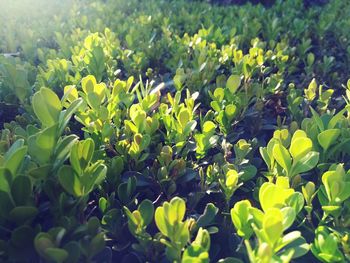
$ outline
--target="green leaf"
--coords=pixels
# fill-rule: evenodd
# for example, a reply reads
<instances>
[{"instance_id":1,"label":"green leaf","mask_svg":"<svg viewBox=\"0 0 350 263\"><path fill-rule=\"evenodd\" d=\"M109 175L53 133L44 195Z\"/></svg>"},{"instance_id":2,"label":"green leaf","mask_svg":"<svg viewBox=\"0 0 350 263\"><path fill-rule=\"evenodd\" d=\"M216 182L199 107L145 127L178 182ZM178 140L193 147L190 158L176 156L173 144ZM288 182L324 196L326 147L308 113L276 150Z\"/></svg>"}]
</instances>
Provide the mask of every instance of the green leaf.
<instances>
[{"instance_id":1,"label":"green leaf","mask_svg":"<svg viewBox=\"0 0 350 263\"><path fill-rule=\"evenodd\" d=\"M95 77L93 75L89 75L85 77L81 80L81 82L82 88L85 94L91 93L94 92L95 87L96 83L97 85Z\"/></svg>"},{"instance_id":2,"label":"green leaf","mask_svg":"<svg viewBox=\"0 0 350 263\"><path fill-rule=\"evenodd\" d=\"M317 112L310 106L311 114L312 112L313 118L314 120L317 125L320 132L324 131L325 128L322 120Z\"/></svg>"},{"instance_id":3,"label":"green leaf","mask_svg":"<svg viewBox=\"0 0 350 263\"><path fill-rule=\"evenodd\" d=\"M243 263L243 261L237 258L230 257L226 257L228 258L221 259L217 262L219 263Z\"/></svg>"},{"instance_id":4,"label":"green leaf","mask_svg":"<svg viewBox=\"0 0 350 263\"><path fill-rule=\"evenodd\" d=\"M294 162L299 160L300 158L304 156L312 150L312 143L311 139L303 137L300 137L293 140L292 141L291 145L290 150L289 150L293 158Z\"/></svg>"},{"instance_id":5,"label":"green leaf","mask_svg":"<svg viewBox=\"0 0 350 263\"><path fill-rule=\"evenodd\" d=\"M31 157L35 160L41 164L45 164L49 162L52 156L57 140L56 136L57 132L57 125L56 125L49 127L33 135L28 138L28 151Z\"/></svg>"},{"instance_id":6,"label":"green leaf","mask_svg":"<svg viewBox=\"0 0 350 263\"><path fill-rule=\"evenodd\" d=\"M271 208L266 213L264 217L263 224L263 229L266 234L268 243L273 247L280 237L282 236L283 232L283 223L282 225L283 216L280 210L279 209Z\"/></svg>"},{"instance_id":7,"label":"green leaf","mask_svg":"<svg viewBox=\"0 0 350 263\"><path fill-rule=\"evenodd\" d=\"M232 119L236 116L237 111L237 107L235 105L231 104L230 104L226 106L225 109L225 114L229 122L233 120Z\"/></svg>"},{"instance_id":8,"label":"green leaf","mask_svg":"<svg viewBox=\"0 0 350 263\"><path fill-rule=\"evenodd\" d=\"M289 233L283 237L282 243L283 242L290 242L287 246L284 247L285 250L289 250L289 249L293 250L293 258L298 258L304 256L310 249L310 245L306 243L306 241L303 237L299 237L295 239L294 233L299 231L295 231L290 233ZM294 235L293 238L291 237L292 233ZM294 239L291 243L291 241L292 239Z\"/></svg>"},{"instance_id":9,"label":"green leaf","mask_svg":"<svg viewBox=\"0 0 350 263\"><path fill-rule=\"evenodd\" d=\"M118 191L117 189L119 200L120 198L121 202L125 204L129 202L133 194L136 189L136 185L137 181L135 176L128 178L128 182L123 183L118 186Z\"/></svg>"},{"instance_id":10,"label":"green leaf","mask_svg":"<svg viewBox=\"0 0 350 263\"><path fill-rule=\"evenodd\" d=\"M159 207L156 209L155 216L155 222L157 227L164 236L168 236L169 234L168 224L167 224L164 212L164 208L163 207Z\"/></svg>"},{"instance_id":11,"label":"green leaf","mask_svg":"<svg viewBox=\"0 0 350 263\"><path fill-rule=\"evenodd\" d=\"M249 212L253 219L253 221L257 226L258 228L262 228L263 226L264 213L261 210L254 207L250 207L249 210Z\"/></svg>"},{"instance_id":12,"label":"green leaf","mask_svg":"<svg viewBox=\"0 0 350 263\"><path fill-rule=\"evenodd\" d=\"M106 213L107 209L109 205L107 199L104 197L100 197L99 200L99 209L103 212L101 213Z\"/></svg>"},{"instance_id":13,"label":"green leaf","mask_svg":"<svg viewBox=\"0 0 350 263\"><path fill-rule=\"evenodd\" d=\"M237 230L237 234L245 238L245 239L249 239L253 231L250 220L250 211L251 205L249 201L248 200L244 200L236 203L230 212L232 221L234 225Z\"/></svg>"},{"instance_id":14,"label":"green leaf","mask_svg":"<svg viewBox=\"0 0 350 263\"><path fill-rule=\"evenodd\" d=\"M78 93L77 89L75 85L68 85L64 87L64 93L61 99L61 101L62 105L66 107L71 103L78 99ZM80 100L82 100L81 98Z\"/></svg>"},{"instance_id":15,"label":"green leaf","mask_svg":"<svg viewBox=\"0 0 350 263\"><path fill-rule=\"evenodd\" d=\"M16 140L6 152L3 157L4 157L5 163L6 161L6 160L10 159L14 155L16 151L24 146L24 139L19 139L17 140Z\"/></svg>"},{"instance_id":16,"label":"green leaf","mask_svg":"<svg viewBox=\"0 0 350 263\"><path fill-rule=\"evenodd\" d=\"M198 245L203 249L206 251L209 251L210 247L210 235L208 231L202 228L199 228L196 238L192 244Z\"/></svg>"},{"instance_id":17,"label":"green leaf","mask_svg":"<svg viewBox=\"0 0 350 263\"><path fill-rule=\"evenodd\" d=\"M79 174L86 169L92 158L95 146L94 141L90 138L87 139L82 141L80 141L73 145L71 150L70 157L70 162L74 170Z\"/></svg>"},{"instance_id":18,"label":"green leaf","mask_svg":"<svg viewBox=\"0 0 350 263\"><path fill-rule=\"evenodd\" d=\"M100 98L97 93L92 92L87 94L87 100L92 109L95 109L93 110L98 111L99 108L101 104Z\"/></svg>"},{"instance_id":19,"label":"green leaf","mask_svg":"<svg viewBox=\"0 0 350 263\"><path fill-rule=\"evenodd\" d=\"M191 113L188 109L184 109L182 110L181 110L177 118L179 121L182 128L183 126L183 130L187 124L191 119Z\"/></svg>"},{"instance_id":20,"label":"green leaf","mask_svg":"<svg viewBox=\"0 0 350 263\"><path fill-rule=\"evenodd\" d=\"M187 247L183 254L183 256L181 262L184 263L190 263L194 262L199 263L208 263L209 261L209 255L207 251L205 250L201 246L196 244L192 244L192 245Z\"/></svg>"},{"instance_id":21,"label":"green leaf","mask_svg":"<svg viewBox=\"0 0 350 263\"><path fill-rule=\"evenodd\" d=\"M129 197L135 192L136 188L137 180L135 176L132 177L131 176L128 180L127 185L127 194Z\"/></svg>"},{"instance_id":22,"label":"green leaf","mask_svg":"<svg viewBox=\"0 0 350 263\"><path fill-rule=\"evenodd\" d=\"M51 153L55 149L53 149L56 144L57 140L56 141L57 129L57 125L56 125L49 127L39 133L36 139L36 143L38 147L42 150L46 150Z\"/></svg>"},{"instance_id":23,"label":"green leaf","mask_svg":"<svg viewBox=\"0 0 350 263\"><path fill-rule=\"evenodd\" d=\"M206 206L204 211L202 215L200 215L197 221L197 226L200 227L204 227L210 224L214 219L219 210L214 204L210 203L209 202Z\"/></svg>"},{"instance_id":24,"label":"green leaf","mask_svg":"<svg viewBox=\"0 0 350 263\"><path fill-rule=\"evenodd\" d=\"M335 115L332 118L329 122L327 127L328 129L332 129L336 127L339 121L343 118L344 118L344 113L350 109L350 105L347 105L345 108L340 111Z\"/></svg>"},{"instance_id":25,"label":"green leaf","mask_svg":"<svg viewBox=\"0 0 350 263\"><path fill-rule=\"evenodd\" d=\"M10 211L9 215L9 219L13 221L18 225L21 225L34 219L37 214L38 214L38 210L36 207L28 206L18 206L16 207Z\"/></svg>"},{"instance_id":26,"label":"green leaf","mask_svg":"<svg viewBox=\"0 0 350 263\"><path fill-rule=\"evenodd\" d=\"M43 126L47 127L52 126L58 123L60 113L62 109L62 106L60 101L57 95L51 90L47 88L43 87L37 92L33 95L33 98L32 103L34 111L36 115L41 122Z\"/></svg>"},{"instance_id":27,"label":"green leaf","mask_svg":"<svg viewBox=\"0 0 350 263\"><path fill-rule=\"evenodd\" d=\"M10 193L5 193L7 192L0 191L0 205L1 209L0 218L1 220L6 219L8 219L8 216L10 212L14 208L15 204L13 202L12 198L10 197Z\"/></svg>"},{"instance_id":28,"label":"green leaf","mask_svg":"<svg viewBox=\"0 0 350 263\"><path fill-rule=\"evenodd\" d=\"M26 204L30 199L30 198L32 191L32 185L30 179L26 176L19 176L14 179L14 180L11 186L11 192L13 199L17 206L21 206L26 205Z\"/></svg>"},{"instance_id":29,"label":"green leaf","mask_svg":"<svg viewBox=\"0 0 350 263\"><path fill-rule=\"evenodd\" d=\"M95 185L99 185L105 177L106 176L107 168L102 162L104 161L100 160L90 165L83 174L79 177L81 183L83 187L84 195L85 195L92 191Z\"/></svg>"},{"instance_id":30,"label":"green leaf","mask_svg":"<svg viewBox=\"0 0 350 263\"><path fill-rule=\"evenodd\" d=\"M273 156L274 158L277 162L287 173L288 174L291 167L291 163L292 161L288 151L284 146L280 144L276 144L273 148Z\"/></svg>"},{"instance_id":31,"label":"green leaf","mask_svg":"<svg viewBox=\"0 0 350 263\"><path fill-rule=\"evenodd\" d=\"M219 102L217 101L212 101L210 104L210 106L215 110L213 111L220 112L221 111L221 107Z\"/></svg>"},{"instance_id":32,"label":"green leaf","mask_svg":"<svg viewBox=\"0 0 350 263\"><path fill-rule=\"evenodd\" d=\"M305 95L307 100L311 102L312 101L315 99L316 95L317 88L317 84L315 79L312 79L312 80L307 89L304 90Z\"/></svg>"},{"instance_id":33,"label":"green leaf","mask_svg":"<svg viewBox=\"0 0 350 263\"><path fill-rule=\"evenodd\" d=\"M290 134L288 130L287 129L284 129L280 130L276 130L273 135L273 138L275 138L279 140L282 144L283 146L287 147L289 145L290 141ZM295 135L301 130L299 130L294 133L293 137L294 139Z\"/></svg>"},{"instance_id":34,"label":"green leaf","mask_svg":"<svg viewBox=\"0 0 350 263\"><path fill-rule=\"evenodd\" d=\"M55 262L60 263L64 262L68 257L68 255L67 251L63 250L64 249L50 247L45 250L45 254L48 255L46 256Z\"/></svg>"},{"instance_id":35,"label":"green leaf","mask_svg":"<svg viewBox=\"0 0 350 263\"><path fill-rule=\"evenodd\" d=\"M215 101L219 102L221 103L224 98L224 89L222 88L217 88L214 90L214 94L213 94Z\"/></svg>"},{"instance_id":36,"label":"green leaf","mask_svg":"<svg viewBox=\"0 0 350 263\"><path fill-rule=\"evenodd\" d=\"M58 134L61 134L69 122L69 121L74 113L75 113L82 104L83 103L83 99L79 98L77 99L71 103L67 109L63 111L63 114L60 114L59 125L59 130Z\"/></svg>"},{"instance_id":37,"label":"green leaf","mask_svg":"<svg viewBox=\"0 0 350 263\"><path fill-rule=\"evenodd\" d=\"M11 173L13 177L17 176L17 172L21 165L27 152L27 146L22 146L13 151L11 155L9 155L5 156L5 168L7 168Z\"/></svg>"},{"instance_id":38,"label":"green leaf","mask_svg":"<svg viewBox=\"0 0 350 263\"><path fill-rule=\"evenodd\" d=\"M71 241L69 242L63 246L63 249L68 252L68 258L69 262L74 263L78 262L79 258L81 254L80 250L81 251L79 243L75 241Z\"/></svg>"},{"instance_id":39,"label":"green leaf","mask_svg":"<svg viewBox=\"0 0 350 263\"><path fill-rule=\"evenodd\" d=\"M324 150L325 151L327 151L329 147L335 143L340 134L340 130L338 129L328 129L318 134L317 138L319 143Z\"/></svg>"},{"instance_id":40,"label":"green leaf","mask_svg":"<svg viewBox=\"0 0 350 263\"><path fill-rule=\"evenodd\" d=\"M12 177L11 173L8 169L1 167L0 168L0 190L7 193L10 193L10 186L12 182Z\"/></svg>"},{"instance_id":41,"label":"green leaf","mask_svg":"<svg viewBox=\"0 0 350 263\"><path fill-rule=\"evenodd\" d=\"M145 226L151 223L153 218L154 211L154 207L152 202L149 200L146 199L142 201L138 209L139 210L143 220L143 222Z\"/></svg>"},{"instance_id":42,"label":"green leaf","mask_svg":"<svg viewBox=\"0 0 350 263\"><path fill-rule=\"evenodd\" d=\"M105 63L105 57L103 49L101 46L94 46L90 54L89 54L85 57L85 61L88 66L88 69L89 73L95 76L98 82L102 80L103 72L104 74L106 64Z\"/></svg>"},{"instance_id":43,"label":"green leaf","mask_svg":"<svg viewBox=\"0 0 350 263\"><path fill-rule=\"evenodd\" d=\"M191 121L189 121L183 130L183 134L186 136L187 136L196 129L197 123L197 121L193 120Z\"/></svg>"},{"instance_id":44,"label":"green leaf","mask_svg":"<svg viewBox=\"0 0 350 263\"><path fill-rule=\"evenodd\" d=\"M298 174L306 172L314 168L317 164L319 160L319 153L313 151L306 154L306 155L300 158L297 162L293 164L292 171L291 169L290 176L292 177Z\"/></svg>"},{"instance_id":45,"label":"green leaf","mask_svg":"<svg viewBox=\"0 0 350 263\"><path fill-rule=\"evenodd\" d=\"M93 237L93 238L90 243L89 250L89 255L92 257L96 255L105 248L105 240L104 233L100 233Z\"/></svg>"},{"instance_id":46,"label":"green leaf","mask_svg":"<svg viewBox=\"0 0 350 263\"><path fill-rule=\"evenodd\" d=\"M46 253L45 253L48 248L53 248L54 246L54 244L52 240L51 241L51 237L49 234L41 232L42 233L37 234L37 235L34 240L35 249L41 256L46 258Z\"/></svg>"},{"instance_id":47,"label":"green leaf","mask_svg":"<svg viewBox=\"0 0 350 263\"><path fill-rule=\"evenodd\" d=\"M79 197L84 195L84 190L79 178L76 174L71 166L63 165L58 172L58 179L62 187L69 193L77 197Z\"/></svg>"},{"instance_id":48,"label":"green leaf","mask_svg":"<svg viewBox=\"0 0 350 263\"><path fill-rule=\"evenodd\" d=\"M71 148L76 144L78 140L78 136L77 136L73 134L71 135L69 135L58 141L55 151L55 162L54 164L55 168L58 167L60 167L66 160L69 156L71 151Z\"/></svg>"},{"instance_id":49,"label":"green leaf","mask_svg":"<svg viewBox=\"0 0 350 263\"><path fill-rule=\"evenodd\" d=\"M24 225L24 226L17 227L17 228L13 230L11 237L11 243L15 246L19 248L23 248L27 247L28 243L28 242L32 243L36 234L35 230L32 227Z\"/></svg>"},{"instance_id":50,"label":"green leaf","mask_svg":"<svg viewBox=\"0 0 350 263\"><path fill-rule=\"evenodd\" d=\"M296 213L294 209L291 207L285 207L281 209L281 211L283 215L283 230L285 230L289 228L293 223L296 217Z\"/></svg>"},{"instance_id":51,"label":"green leaf","mask_svg":"<svg viewBox=\"0 0 350 263\"><path fill-rule=\"evenodd\" d=\"M216 126L212 121L206 121L203 125L203 134L213 134L215 132Z\"/></svg>"},{"instance_id":52,"label":"green leaf","mask_svg":"<svg viewBox=\"0 0 350 263\"><path fill-rule=\"evenodd\" d=\"M307 135L305 131L301 130L296 130L293 135L292 137L291 144L293 144L293 143L296 139L303 138L307 138Z\"/></svg>"},{"instance_id":53,"label":"green leaf","mask_svg":"<svg viewBox=\"0 0 350 263\"><path fill-rule=\"evenodd\" d=\"M129 120L125 120L124 122L126 130L129 132L129 131L135 134L138 133L138 129L136 125L134 124Z\"/></svg>"},{"instance_id":54,"label":"green leaf","mask_svg":"<svg viewBox=\"0 0 350 263\"><path fill-rule=\"evenodd\" d=\"M232 189L237 186L238 181L239 177L238 172L235 170L229 170L226 174L226 180L225 185L228 189Z\"/></svg>"},{"instance_id":55,"label":"green leaf","mask_svg":"<svg viewBox=\"0 0 350 263\"><path fill-rule=\"evenodd\" d=\"M242 181L247 181L253 178L257 173L257 168L253 165L246 165L243 169L242 173L239 178Z\"/></svg>"},{"instance_id":56,"label":"green leaf","mask_svg":"<svg viewBox=\"0 0 350 263\"><path fill-rule=\"evenodd\" d=\"M260 187L259 194L259 200L262 208L264 212L266 212L271 208L278 208L280 209L286 206L286 201L294 192L294 190L289 188L289 187L282 186L281 184L276 182L276 185L272 183L266 182ZM284 178L289 179L286 177L277 177L280 178Z\"/></svg>"},{"instance_id":57,"label":"green leaf","mask_svg":"<svg viewBox=\"0 0 350 263\"><path fill-rule=\"evenodd\" d=\"M173 225L176 221L182 221L183 218L185 214L186 205L184 200L178 197L174 197L170 202L170 206L169 209L165 209L169 222Z\"/></svg>"},{"instance_id":58,"label":"green leaf","mask_svg":"<svg viewBox=\"0 0 350 263\"><path fill-rule=\"evenodd\" d=\"M226 84L226 88L230 90L229 91L233 94L236 92L239 87L241 83L241 77L238 75L231 75L228 79Z\"/></svg>"},{"instance_id":59,"label":"green leaf","mask_svg":"<svg viewBox=\"0 0 350 263\"><path fill-rule=\"evenodd\" d=\"M266 147L260 147L259 150L260 154L265 162L269 170L271 169L271 160Z\"/></svg>"},{"instance_id":60,"label":"green leaf","mask_svg":"<svg viewBox=\"0 0 350 263\"><path fill-rule=\"evenodd\" d=\"M28 175L35 179L39 179L43 180L44 179L49 175L52 168L52 165L48 164L49 165L43 165L39 167L29 170Z\"/></svg>"},{"instance_id":61,"label":"green leaf","mask_svg":"<svg viewBox=\"0 0 350 263\"><path fill-rule=\"evenodd\" d=\"M294 192L293 194L289 196L286 200L286 204L294 209L296 215L301 211L304 206L305 201L302 194L299 192Z\"/></svg>"}]
</instances>

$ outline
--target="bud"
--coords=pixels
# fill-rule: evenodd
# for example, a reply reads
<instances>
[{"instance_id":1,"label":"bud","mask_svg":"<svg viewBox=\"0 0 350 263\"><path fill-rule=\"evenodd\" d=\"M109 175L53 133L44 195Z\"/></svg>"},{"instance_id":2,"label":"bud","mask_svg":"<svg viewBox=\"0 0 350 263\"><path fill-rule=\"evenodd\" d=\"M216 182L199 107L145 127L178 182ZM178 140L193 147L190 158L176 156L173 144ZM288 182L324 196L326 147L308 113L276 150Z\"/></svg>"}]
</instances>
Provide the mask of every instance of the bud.
<instances>
[{"instance_id":1,"label":"bud","mask_svg":"<svg viewBox=\"0 0 350 263\"><path fill-rule=\"evenodd\" d=\"M194 243L199 245L201 247L205 249L203 250L209 250L210 246L210 235L208 231L204 229L200 228L198 231L196 238L194 242Z\"/></svg>"},{"instance_id":2,"label":"bud","mask_svg":"<svg viewBox=\"0 0 350 263\"><path fill-rule=\"evenodd\" d=\"M161 175L161 179L164 179L168 177L168 172L166 168L167 167L161 167L159 171L160 175Z\"/></svg>"},{"instance_id":3,"label":"bud","mask_svg":"<svg viewBox=\"0 0 350 263\"><path fill-rule=\"evenodd\" d=\"M169 146L163 146L163 147L160 154L159 161L160 161L162 165L168 166L172 160L172 156L173 152L171 147Z\"/></svg>"},{"instance_id":4,"label":"bud","mask_svg":"<svg viewBox=\"0 0 350 263\"><path fill-rule=\"evenodd\" d=\"M307 204L307 205L311 206L312 198L315 192L315 186L313 182L309 182L304 186L302 186L302 192Z\"/></svg>"},{"instance_id":5,"label":"bud","mask_svg":"<svg viewBox=\"0 0 350 263\"><path fill-rule=\"evenodd\" d=\"M140 145L142 141L143 136L140 134L138 133L134 135L134 142L138 145Z\"/></svg>"},{"instance_id":6,"label":"bud","mask_svg":"<svg viewBox=\"0 0 350 263\"><path fill-rule=\"evenodd\" d=\"M301 183L301 176L300 175L296 175L293 179L292 183L292 187L295 188Z\"/></svg>"},{"instance_id":7,"label":"bud","mask_svg":"<svg viewBox=\"0 0 350 263\"><path fill-rule=\"evenodd\" d=\"M289 89L294 89L295 88L295 84L293 83L289 83L288 86Z\"/></svg>"},{"instance_id":8,"label":"bud","mask_svg":"<svg viewBox=\"0 0 350 263\"><path fill-rule=\"evenodd\" d=\"M313 53L311 52L310 52L307 57L307 62L308 66L312 66L315 60L315 57Z\"/></svg>"},{"instance_id":9,"label":"bud","mask_svg":"<svg viewBox=\"0 0 350 263\"><path fill-rule=\"evenodd\" d=\"M197 228L196 222L195 219L191 218L189 219L188 220L188 228L191 233Z\"/></svg>"},{"instance_id":10,"label":"bud","mask_svg":"<svg viewBox=\"0 0 350 263\"><path fill-rule=\"evenodd\" d=\"M133 211L132 213L137 223L137 225L140 225L142 220L142 218L140 212L137 210Z\"/></svg>"},{"instance_id":11,"label":"bud","mask_svg":"<svg viewBox=\"0 0 350 263\"><path fill-rule=\"evenodd\" d=\"M258 258L260 258L262 263L266 263L270 262L271 258L272 258L273 254L271 247L266 243L264 242L259 246L258 253Z\"/></svg>"},{"instance_id":12,"label":"bud","mask_svg":"<svg viewBox=\"0 0 350 263\"><path fill-rule=\"evenodd\" d=\"M299 128L298 123L296 121L292 121L294 122L291 122L290 126L290 130L291 134L294 134L296 130L297 131Z\"/></svg>"},{"instance_id":13,"label":"bud","mask_svg":"<svg viewBox=\"0 0 350 263\"><path fill-rule=\"evenodd\" d=\"M238 174L236 170L229 170L226 174L226 183L225 183L228 188L233 188L237 185L238 181Z\"/></svg>"}]
</instances>

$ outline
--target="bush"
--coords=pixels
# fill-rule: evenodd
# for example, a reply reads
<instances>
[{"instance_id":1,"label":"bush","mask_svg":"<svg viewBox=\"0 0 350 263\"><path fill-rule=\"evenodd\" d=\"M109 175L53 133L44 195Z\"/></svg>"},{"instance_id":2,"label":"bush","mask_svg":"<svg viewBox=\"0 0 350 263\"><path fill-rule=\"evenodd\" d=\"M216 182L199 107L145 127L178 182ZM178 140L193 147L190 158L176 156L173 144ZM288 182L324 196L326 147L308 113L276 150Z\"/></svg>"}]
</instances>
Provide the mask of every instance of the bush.
<instances>
[{"instance_id":1,"label":"bush","mask_svg":"<svg viewBox=\"0 0 350 263\"><path fill-rule=\"evenodd\" d=\"M349 226L350 210L350 81L347 76L350 60L350 40L348 36L350 6L344 0L305 8L303 1L277 1L268 8L258 5L216 5L203 1L128 0L102 1L93 0L33 1L1 1L0 85L0 262L7 262L273 262L345 262L350 260Z\"/></svg>"}]
</instances>

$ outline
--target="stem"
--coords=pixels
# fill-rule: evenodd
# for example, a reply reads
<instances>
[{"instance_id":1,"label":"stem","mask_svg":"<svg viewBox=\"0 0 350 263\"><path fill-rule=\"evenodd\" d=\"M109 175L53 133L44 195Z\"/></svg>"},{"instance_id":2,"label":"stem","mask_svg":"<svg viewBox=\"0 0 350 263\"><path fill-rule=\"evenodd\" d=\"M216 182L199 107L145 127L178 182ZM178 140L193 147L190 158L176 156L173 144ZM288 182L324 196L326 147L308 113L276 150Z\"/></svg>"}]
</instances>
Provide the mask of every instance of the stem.
<instances>
[{"instance_id":1,"label":"stem","mask_svg":"<svg viewBox=\"0 0 350 263\"><path fill-rule=\"evenodd\" d=\"M335 217L334 220L335 225L336 227L340 227L341 225L339 217Z\"/></svg>"},{"instance_id":2,"label":"stem","mask_svg":"<svg viewBox=\"0 0 350 263\"><path fill-rule=\"evenodd\" d=\"M308 211L307 214L306 219L307 217L307 220L312 227L313 228L315 228L312 221L312 216L311 212L313 211Z\"/></svg>"}]
</instances>

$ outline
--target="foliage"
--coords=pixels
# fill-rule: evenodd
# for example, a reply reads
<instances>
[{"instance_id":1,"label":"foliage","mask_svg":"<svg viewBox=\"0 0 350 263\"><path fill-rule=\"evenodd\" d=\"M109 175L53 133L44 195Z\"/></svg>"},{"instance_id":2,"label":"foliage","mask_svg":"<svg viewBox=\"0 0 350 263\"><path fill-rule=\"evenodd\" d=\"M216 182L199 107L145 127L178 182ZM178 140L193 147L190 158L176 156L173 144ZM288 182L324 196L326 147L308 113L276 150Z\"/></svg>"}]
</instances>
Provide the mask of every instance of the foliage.
<instances>
[{"instance_id":1,"label":"foliage","mask_svg":"<svg viewBox=\"0 0 350 263\"><path fill-rule=\"evenodd\" d=\"M305 7L302 0L278 0L269 7L249 4L219 6L208 1L122 0L108 1L88 0L36 1L23 0L19 1L1 1L0 86L0 262L246 262L350 262L350 82L348 72L350 61L350 40L348 36L350 5L345 1L335 0L322 6Z\"/></svg>"}]
</instances>

